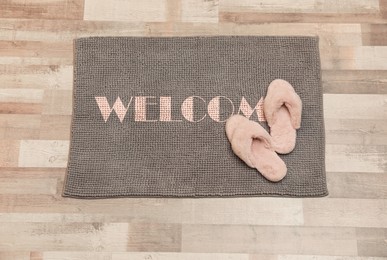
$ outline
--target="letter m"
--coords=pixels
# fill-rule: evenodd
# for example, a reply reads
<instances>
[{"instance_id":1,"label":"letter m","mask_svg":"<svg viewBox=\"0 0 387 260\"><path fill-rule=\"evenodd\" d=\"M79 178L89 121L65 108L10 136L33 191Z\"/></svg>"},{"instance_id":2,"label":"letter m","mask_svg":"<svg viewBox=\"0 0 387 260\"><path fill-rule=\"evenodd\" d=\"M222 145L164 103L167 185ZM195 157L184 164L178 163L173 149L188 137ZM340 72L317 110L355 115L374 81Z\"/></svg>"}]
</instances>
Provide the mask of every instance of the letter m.
<instances>
[{"instance_id":1,"label":"letter m","mask_svg":"<svg viewBox=\"0 0 387 260\"><path fill-rule=\"evenodd\" d=\"M110 106L106 97L95 97L97 103L104 121L107 122L108 119L113 110L114 110L118 117L121 123L122 123L129 107L132 101L132 96L126 108L119 97L117 98L112 108Z\"/></svg>"},{"instance_id":2,"label":"letter m","mask_svg":"<svg viewBox=\"0 0 387 260\"><path fill-rule=\"evenodd\" d=\"M263 104L264 100L262 96L261 98L254 108L252 108L244 97L242 97L239 109L238 114L242 113L243 115L249 119L254 112L255 111L257 115L258 121L262 122L267 120L266 119L264 115L263 106Z\"/></svg>"}]
</instances>

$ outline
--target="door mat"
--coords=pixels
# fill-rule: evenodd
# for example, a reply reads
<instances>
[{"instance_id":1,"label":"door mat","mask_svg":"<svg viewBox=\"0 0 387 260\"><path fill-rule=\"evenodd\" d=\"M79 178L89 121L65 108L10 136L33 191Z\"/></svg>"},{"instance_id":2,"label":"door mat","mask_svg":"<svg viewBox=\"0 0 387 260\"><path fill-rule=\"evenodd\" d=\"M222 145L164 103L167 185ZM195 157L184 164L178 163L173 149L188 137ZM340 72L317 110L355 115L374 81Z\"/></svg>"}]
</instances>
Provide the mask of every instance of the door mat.
<instances>
[{"instance_id":1,"label":"door mat","mask_svg":"<svg viewBox=\"0 0 387 260\"><path fill-rule=\"evenodd\" d=\"M218 36L214 37L171 37L167 38L153 37L96 37L75 39L74 92L70 150L63 196L82 198L134 197L216 197L239 196L276 196L307 197L327 195L325 172L325 147L318 37L288 37ZM287 176L280 183L270 183L256 170L250 168L233 153L225 132L225 121L233 114L242 114L259 123L267 129L262 107L267 89L271 81L279 78L290 82L303 101L302 126L297 132L297 142L295 150L287 155L281 155L288 168Z\"/></svg>"}]
</instances>

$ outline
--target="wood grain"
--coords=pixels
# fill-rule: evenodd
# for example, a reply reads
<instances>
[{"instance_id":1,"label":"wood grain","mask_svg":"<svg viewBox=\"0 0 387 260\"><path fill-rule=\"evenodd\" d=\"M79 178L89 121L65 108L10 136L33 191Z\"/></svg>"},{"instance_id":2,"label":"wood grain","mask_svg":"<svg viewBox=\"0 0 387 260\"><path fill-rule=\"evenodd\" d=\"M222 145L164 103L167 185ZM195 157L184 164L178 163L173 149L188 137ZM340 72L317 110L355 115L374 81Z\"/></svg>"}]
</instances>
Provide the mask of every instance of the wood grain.
<instances>
[{"instance_id":1,"label":"wood grain","mask_svg":"<svg viewBox=\"0 0 387 260\"><path fill-rule=\"evenodd\" d=\"M303 227L286 227L234 225L230 226L200 225L183 225L182 252L219 252L238 253L242 252L270 254L281 254L285 253L296 254L311 254L356 255L357 248L356 233L355 228L325 228Z\"/></svg>"},{"instance_id":2,"label":"wood grain","mask_svg":"<svg viewBox=\"0 0 387 260\"><path fill-rule=\"evenodd\" d=\"M0 252L0 259L15 260L30 260L30 253L28 252Z\"/></svg>"},{"instance_id":3,"label":"wood grain","mask_svg":"<svg viewBox=\"0 0 387 260\"><path fill-rule=\"evenodd\" d=\"M371 257L351 256L328 256L310 255L280 255L278 258L278 260L307 260L311 259L316 260L382 260L386 258L382 257Z\"/></svg>"},{"instance_id":4,"label":"wood grain","mask_svg":"<svg viewBox=\"0 0 387 260\"><path fill-rule=\"evenodd\" d=\"M40 132L41 116L34 114L0 114L0 139L14 140L29 139L38 139ZM6 109L9 109L8 105Z\"/></svg>"},{"instance_id":5,"label":"wood grain","mask_svg":"<svg viewBox=\"0 0 387 260\"><path fill-rule=\"evenodd\" d=\"M348 200L344 199L325 198L325 199L303 199L304 217L304 224L310 226L334 226L357 227L362 227L387 228L387 200L381 199L352 199Z\"/></svg>"},{"instance_id":6,"label":"wood grain","mask_svg":"<svg viewBox=\"0 0 387 260\"><path fill-rule=\"evenodd\" d=\"M327 13L375 13L379 13L379 4L378 0L355 0L357 1L346 0L338 2L333 0L324 1L314 0L293 0L295 1L282 0L278 1L262 0L258 2L253 0L242 0L238 1L228 0L220 0L220 11L236 11L241 12L252 11L262 13L312 13L316 12Z\"/></svg>"},{"instance_id":7,"label":"wood grain","mask_svg":"<svg viewBox=\"0 0 387 260\"><path fill-rule=\"evenodd\" d=\"M370 145L387 145L387 141L385 137L387 133L387 123L385 120L381 120L353 119L345 119L329 118L325 118L326 140L327 144Z\"/></svg>"},{"instance_id":8,"label":"wood grain","mask_svg":"<svg viewBox=\"0 0 387 260\"><path fill-rule=\"evenodd\" d=\"M359 95L355 94L347 95L342 95L324 94L324 116L329 119L333 118L352 119L383 119L387 118L387 95Z\"/></svg>"},{"instance_id":9,"label":"wood grain","mask_svg":"<svg viewBox=\"0 0 387 260\"><path fill-rule=\"evenodd\" d=\"M13 140L4 139L0 140L0 151L4 151L0 153L0 167L12 167L17 166L17 164L19 152L20 141L18 140Z\"/></svg>"},{"instance_id":10,"label":"wood grain","mask_svg":"<svg viewBox=\"0 0 387 260\"><path fill-rule=\"evenodd\" d=\"M0 178L0 193L5 194L56 194L56 189L57 181L56 179L34 180L23 179L19 179L12 177L14 178Z\"/></svg>"},{"instance_id":11,"label":"wood grain","mask_svg":"<svg viewBox=\"0 0 387 260\"><path fill-rule=\"evenodd\" d=\"M325 50L340 46L362 46L362 35L361 26L357 24L335 24L313 23L268 23L246 24L224 23L219 23L219 31L221 34L232 35L271 35L275 36L282 35L295 35L293 36L307 35L311 36L315 35L319 35L321 49Z\"/></svg>"},{"instance_id":12,"label":"wood grain","mask_svg":"<svg viewBox=\"0 0 387 260\"><path fill-rule=\"evenodd\" d=\"M352 199L350 198L367 199L387 199L387 175L383 172L384 173L361 172L327 172L327 179L329 194L329 198L345 198Z\"/></svg>"},{"instance_id":13,"label":"wood grain","mask_svg":"<svg viewBox=\"0 0 387 260\"><path fill-rule=\"evenodd\" d=\"M387 70L322 70L322 81L323 85L324 93L331 94L387 94Z\"/></svg>"},{"instance_id":14,"label":"wood grain","mask_svg":"<svg viewBox=\"0 0 387 260\"><path fill-rule=\"evenodd\" d=\"M24 1L18 0L3 0L0 4L0 18L19 18L42 19L82 19L83 15L83 0L35 0L28 4Z\"/></svg>"},{"instance_id":15,"label":"wood grain","mask_svg":"<svg viewBox=\"0 0 387 260\"><path fill-rule=\"evenodd\" d=\"M1 103L0 104L0 113L3 114L39 114L42 112L42 108L41 104L31 103L19 103L7 102L3 102Z\"/></svg>"},{"instance_id":16,"label":"wood grain","mask_svg":"<svg viewBox=\"0 0 387 260\"><path fill-rule=\"evenodd\" d=\"M52 89L48 90L44 90L43 114L48 115L71 115L72 113L72 91L70 90Z\"/></svg>"},{"instance_id":17,"label":"wood grain","mask_svg":"<svg viewBox=\"0 0 387 260\"><path fill-rule=\"evenodd\" d=\"M1 89L0 94L0 102L3 103L7 102L22 103L41 103L43 99L43 91L39 89Z\"/></svg>"},{"instance_id":18,"label":"wood grain","mask_svg":"<svg viewBox=\"0 0 387 260\"><path fill-rule=\"evenodd\" d=\"M141 22L103 21L84 21L62 20L41 20L19 19L0 19L0 40L27 41L65 41L69 43L76 37L95 36L123 35L130 36L141 36L148 31L147 25L148 23ZM50 64L48 65L58 66L58 64ZM13 33L16 29L18 33Z\"/></svg>"},{"instance_id":19,"label":"wood grain","mask_svg":"<svg viewBox=\"0 0 387 260\"><path fill-rule=\"evenodd\" d=\"M182 21L184 22L217 23L218 21L218 7L219 3L218 0L199 0L201 1L193 0L183 0L181 5L182 11Z\"/></svg>"},{"instance_id":20,"label":"wood grain","mask_svg":"<svg viewBox=\"0 0 387 260\"><path fill-rule=\"evenodd\" d=\"M356 233L358 241L358 254L361 255L366 256L371 254L377 256L386 256L387 252L387 229L377 229L357 228Z\"/></svg>"},{"instance_id":21,"label":"wood grain","mask_svg":"<svg viewBox=\"0 0 387 260\"><path fill-rule=\"evenodd\" d=\"M145 0L141 1L131 0L122 1L118 0L105 1L89 0L85 0L84 16L84 20L113 21L122 21L145 22L161 22L166 21L166 0Z\"/></svg>"},{"instance_id":22,"label":"wood grain","mask_svg":"<svg viewBox=\"0 0 387 260\"><path fill-rule=\"evenodd\" d=\"M74 68L71 66L43 65L42 66L36 65L14 65L0 65L0 79L2 83L0 86L1 92L2 94L4 88L8 88L13 89L16 93L17 89L23 89L23 91L29 89L39 90L46 89L72 89L72 85L73 77L72 73Z\"/></svg>"},{"instance_id":23,"label":"wood grain","mask_svg":"<svg viewBox=\"0 0 387 260\"><path fill-rule=\"evenodd\" d=\"M262 260L381 260L387 258L387 5L387 0L282 0L276 1L234 0L118 0L108 1L86 0L1 0L0 5L0 259L31 260L78 259L115 260L131 259L136 260L197 260ZM329 196L322 198L238 198L216 199L126 198L99 200L80 200L61 197L68 154L72 106L73 70L73 40L78 37L97 36L188 36L192 35L310 35L319 36L326 135L326 165Z\"/></svg>"},{"instance_id":24,"label":"wood grain","mask_svg":"<svg viewBox=\"0 0 387 260\"><path fill-rule=\"evenodd\" d=\"M71 117L70 115L42 115L42 121L40 125L39 136L40 137L35 139L50 140L68 140L70 139ZM32 139L30 138L22 138L25 139Z\"/></svg>"},{"instance_id":25,"label":"wood grain","mask_svg":"<svg viewBox=\"0 0 387 260\"><path fill-rule=\"evenodd\" d=\"M386 172L387 168L387 158L386 154L387 150L387 146L381 146L377 145L373 146L369 145L350 145L330 144L326 146L326 170L333 172L368 172L381 173Z\"/></svg>"},{"instance_id":26,"label":"wood grain","mask_svg":"<svg viewBox=\"0 0 387 260\"><path fill-rule=\"evenodd\" d=\"M318 12L310 13L269 13L247 12L219 12L219 22L230 23L245 24L278 22L283 23L385 23L385 17L382 17L380 13L340 13L340 15L333 13L322 13Z\"/></svg>"},{"instance_id":27,"label":"wood grain","mask_svg":"<svg viewBox=\"0 0 387 260\"><path fill-rule=\"evenodd\" d=\"M35 251L41 251L45 250L50 251L70 250L77 251L92 251L96 250L101 251L123 251L127 250L128 244L128 235L129 223L113 223L109 224L91 223L65 223L61 224L53 223L9 223L0 229L0 250L5 251L18 251L22 250Z\"/></svg>"},{"instance_id":28,"label":"wood grain","mask_svg":"<svg viewBox=\"0 0 387 260\"><path fill-rule=\"evenodd\" d=\"M245 207L260 206L260 210L256 210L248 213L248 217L242 218L237 218L239 213L238 209L231 210L226 206L220 207L215 213L209 214L200 218L191 216L197 216L211 206L214 207L219 203L219 199L210 200L206 200L195 206L195 200L188 200L183 202L174 200L146 199L120 199L98 200L87 203L81 203L75 200L60 197L61 188L58 183L58 192L56 195L44 194L32 194L28 195L18 194L0 194L0 200L2 203L0 210L8 209L13 214L5 214L0 218L0 222L12 222L25 221L32 218L35 221L56 222L61 221L68 222L72 221L81 222L85 221L100 222L140 222L144 221L160 223L179 223L198 224L221 225L231 225L244 223L260 225L275 225L279 226L290 225L294 225L298 226L303 224L303 220L300 216L304 211L300 205L296 214L294 209L277 209L275 213L271 213L269 209L278 208L278 204L283 205L288 202L288 208L294 203L287 199L279 199L267 198L265 202L255 199L248 203L247 202ZM39 215L43 207L45 210L45 215ZM274 216L265 220L266 215ZM270 205L274 205L264 207L261 205ZM296 202L301 205L301 201Z\"/></svg>"},{"instance_id":29,"label":"wood grain","mask_svg":"<svg viewBox=\"0 0 387 260\"><path fill-rule=\"evenodd\" d=\"M67 163L67 157L69 146L69 141L51 140L22 140L20 143L20 149L18 161L18 166L21 167L66 167Z\"/></svg>"},{"instance_id":30,"label":"wood grain","mask_svg":"<svg viewBox=\"0 0 387 260\"><path fill-rule=\"evenodd\" d=\"M67 57L72 55L72 46L71 42L67 43L68 42L52 42L30 41L0 41L0 56L7 57L7 56L12 57Z\"/></svg>"},{"instance_id":31,"label":"wood grain","mask_svg":"<svg viewBox=\"0 0 387 260\"><path fill-rule=\"evenodd\" d=\"M363 45L374 46L386 46L387 44L387 25L385 24L364 24L362 25L363 39Z\"/></svg>"}]
</instances>

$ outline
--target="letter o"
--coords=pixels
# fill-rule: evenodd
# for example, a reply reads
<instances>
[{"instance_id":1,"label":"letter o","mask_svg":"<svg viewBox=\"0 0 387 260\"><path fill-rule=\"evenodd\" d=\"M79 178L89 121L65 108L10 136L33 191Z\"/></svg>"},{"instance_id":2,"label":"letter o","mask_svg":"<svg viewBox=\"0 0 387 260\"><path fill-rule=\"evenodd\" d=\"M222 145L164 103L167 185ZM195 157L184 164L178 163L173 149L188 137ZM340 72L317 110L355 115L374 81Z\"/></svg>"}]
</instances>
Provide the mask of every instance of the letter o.
<instances>
[{"instance_id":1,"label":"letter o","mask_svg":"<svg viewBox=\"0 0 387 260\"><path fill-rule=\"evenodd\" d=\"M234 106L233 102L228 98L224 96L216 96L209 102L208 107L208 114L214 121L219 122L225 122L227 119L221 121L220 118L220 98L224 98L224 99L229 101L232 107L232 111L230 116L234 114L235 107Z\"/></svg>"}]
</instances>

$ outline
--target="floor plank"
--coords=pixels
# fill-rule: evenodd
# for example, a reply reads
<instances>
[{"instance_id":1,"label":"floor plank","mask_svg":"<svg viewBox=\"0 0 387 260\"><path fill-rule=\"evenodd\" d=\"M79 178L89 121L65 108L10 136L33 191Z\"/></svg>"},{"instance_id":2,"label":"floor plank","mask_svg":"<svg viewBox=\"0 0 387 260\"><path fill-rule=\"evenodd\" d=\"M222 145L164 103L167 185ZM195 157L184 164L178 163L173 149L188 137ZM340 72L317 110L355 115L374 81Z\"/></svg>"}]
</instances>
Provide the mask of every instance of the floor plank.
<instances>
[{"instance_id":1,"label":"floor plank","mask_svg":"<svg viewBox=\"0 0 387 260\"><path fill-rule=\"evenodd\" d=\"M267 23L277 22L282 23L361 23L386 23L386 18L379 13L340 13L340 15L333 13L321 13L317 12L311 13L270 13L248 12L225 12L219 11L219 22L227 22L240 24Z\"/></svg>"},{"instance_id":2,"label":"floor plank","mask_svg":"<svg viewBox=\"0 0 387 260\"><path fill-rule=\"evenodd\" d=\"M69 115L42 115L42 121L40 125L39 136L38 140L39 139L44 140L69 140L70 138L71 120L71 116ZM30 138L20 138L23 139L32 139Z\"/></svg>"},{"instance_id":3,"label":"floor plank","mask_svg":"<svg viewBox=\"0 0 387 260\"><path fill-rule=\"evenodd\" d=\"M387 94L387 70L322 70L322 79L323 89L324 93L331 94Z\"/></svg>"},{"instance_id":4,"label":"floor plank","mask_svg":"<svg viewBox=\"0 0 387 260\"><path fill-rule=\"evenodd\" d=\"M25 1L15 0L3 0L0 4L0 18L19 18L42 19L83 19L83 0L36 0L29 3Z\"/></svg>"},{"instance_id":5,"label":"floor plank","mask_svg":"<svg viewBox=\"0 0 387 260\"><path fill-rule=\"evenodd\" d=\"M387 95L370 95L344 94L340 95L328 94L324 94L324 114L325 118L330 119L334 118L341 119L379 119L383 120L387 118L387 103L386 101Z\"/></svg>"},{"instance_id":6,"label":"floor plank","mask_svg":"<svg viewBox=\"0 0 387 260\"><path fill-rule=\"evenodd\" d=\"M194 0L183 0L181 6L182 12L181 10L182 21L185 22L216 23L218 22L218 8L219 0L198 0L200 1Z\"/></svg>"},{"instance_id":7,"label":"floor plank","mask_svg":"<svg viewBox=\"0 0 387 260\"><path fill-rule=\"evenodd\" d=\"M0 259L13 260L30 260L30 252L0 252Z\"/></svg>"},{"instance_id":8,"label":"floor plank","mask_svg":"<svg viewBox=\"0 0 387 260\"><path fill-rule=\"evenodd\" d=\"M369 199L387 199L387 174L383 173L357 172L327 172L327 182L329 193L329 198L349 198L347 199L355 198L362 199L360 198Z\"/></svg>"},{"instance_id":9,"label":"floor plank","mask_svg":"<svg viewBox=\"0 0 387 260\"><path fill-rule=\"evenodd\" d=\"M42 112L42 106L41 104L31 103L21 103L7 102L4 102L0 103L0 114L41 114Z\"/></svg>"},{"instance_id":10,"label":"floor plank","mask_svg":"<svg viewBox=\"0 0 387 260\"><path fill-rule=\"evenodd\" d=\"M50 89L44 91L43 112L43 114L48 115L71 115L72 113L72 103L73 99L72 90Z\"/></svg>"},{"instance_id":11,"label":"floor plank","mask_svg":"<svg viewBox=\"0 0 387 260\"><path fill-rule=\"evenodd\" d=\"M13 177L9 178L0 177L0 194L56 194L57 190L57 183L58 183L57 179L53 178L36 179L18 178Z\"/></svg>"},{"instance_id":12,"label":"floor plank","mask_svg":"<svg viewBox=\"0 0 387 260\"><path fill-rule=\"evenodd\" d=\"M29 139L38 139L40 132L41 116L34 114L0 114L0 139L14 140ZM9 109L9 107L6 108Z\"/></svg>"},{"instance_id":13,"label":"floor plank","mask_svg":"<svg viewBox=\"0 0 387 260\"><path fill-rule=\"evenodd\" d=\"M43 99L43 90L37 89L1 89L0 92L0 102L2 103L6 102L19 103L42 103Z\"/></svg>"},{"instance_id":14,"label":"floor plank","mask_svg":"<svg viewBox=\"0 0 387 260\"><path fill-rule=\"evenodd\" d=\"M361 29L363 37L363 45L368 46L386 46L387 44L387 24L361 24Z\"/></svg>"},{"instance_id":15,"label":"floor plank","mask_svg":"<svg viewBox=\"0 0 387 260\"><path fill-rule=\"evenodd\" d=\"M387 124L386 120L381 120L353 119L349 119L325 118L326 142L328 144L338 144L361 145L387 145L387 139L385 138L387 133Z\"/></svg>"},{"instance_id":16,"label":"floor plank","mask_svg":"<svg viewBox=\"0 0 387 260\"><path fill-rule=\"evenodd\" d=\"M148 23L140 22L110 21L89 21L67 20L41 20L19 19L0 19L0 40L27 41L63 41L70 42L75 38L89 36L109 36L113 35L122 36L141 36L149 30ZM54 65L58 66L58 64L49 64ZM62 32L59 35L58 31Z\"/></svg>"},{"instance_id":17,"label":"floor plank","mask_svg":"<svg viewBox=\"0 0 387 260\"><path fill-rule=\"evenodd\" d=\"M285 253L292 254L316 254L351 255L357 255L356 229L352 228L330 228L298 227L283 227L259 226L250 226L246 225L240 226L192 225L183 225L182 234L182 252L199 252L214 253L218 252L239 253L243 252L267 254L281 254Z\"/></svg>"},{"instance_id":18,"label":"floor plank","mask_svg":"<svg viewBox=\"0 0 387 260\"><path fill-rule=\"evenodd\" d=\"M5 210L11 214L5 214L1 219L2 222L13 221L22 221L31 217L31 219L44 220L48 222L57 221L61 219L64 221L90 221L97 222L101 221L114 222L125 222L132 221L137 222L142 220L160 223L189 223L198 224L231 225L245 223L259 225L294 225L298 226L303 224L301 201L299 200L294 201L284 198L252 198L248 201L244 201L243 199L235 200L234 205L243 203L245 208L251 208L248 213L241 212L241 207L231 208L227 205L221 206L215 206L222 202L222 199L207 199L197 202L193 199L183 201L174 199L167 200L159 199L117 199L82 201L67 198L63 198L58 194L54 196L41 194L37 195L33 194L26 195L22 194L0 194L0 212ZM207 209L208 214L200 216ZM44 209L44 215L38 215ZM23 219L23 214L18 213L27 213ZM272 216L267 219L266 216ZM209 210L212 206L213 210Z\"/></svg>"},{"instance_id":19,"label":"floor plank","mask_svg":"<svg viewBox=\"0 0 387 260\"><path fill-rule=\"evenodd\" d=\"M0 251L18 251L22 250L35 251L44 251L42 250L53 251L67 250L74 251L126 251L128 247L129 224L125 223L102 224L100 223L65 223L61 224L55 223L8 223L0 229Z\"/></svg>"},{"instance_id":20,"label":"floor plank","mask_svg":"<svg viewBox=\"0 0 387 260\"><path fill-rule=\"evenodd\" d=\"M364 227L387 228L387 200L381 199L344 199L322 198L320 199L303 199L304 219L305 225L314 226L358 227Z\"/></svg>"},{"instance_id":21,"label":"floor plank","mask_svg":"<svg viewBox=\"0 0 387 260\"><path fill-rule=\"evenodd\" d=\"M0 153L0 167L13 167L17 166L17 162L19 153L20 140L10 140L4 139L6 140L0 140L0 151L4 151Z\"/></svg>"},{"instance_id":22,"label":"floor plank","mask_svg":"<svg viewBox=\"0 0 387 260\"><path fill-rule=\"evenodd\" d=\"M42 65L12 65L0 65L0 80L2 83L0 86L0 92L7 88L13 89L15 92L21 89L25 90L30 89L36 90L51 89L72 89L73 77L73 66Z\"/></svg>"},{"instance_id":23,"label":"floor plank","mask_svg":"<svg viewBox=\"0 0 387 260\"><path fill-rule=\"evenodd\" d=\"M381 173L386 172L387 162L387 146L383 146L359 145L349 145L331 144L326 145L326 170L332 172L364 172Z\"/></svg>"},{"instance_id":24,"label":"floor plank","mask_svg":"<svg viewBox=\"0 0 387 260\"><path fill-rule=\"evenodd\" d=\"M20 150L18 160L18 166L21 167L59 167L59 168L67 166L67 161L69 145L69 141L51 140L22 140L20 143Z\"/></svg>"},{"instance_id":25,"label":"floor plank","mask_svg":"<svg viewBox=\"0 0 387 260\"><path fill-rule=\"evenodd\" d=\"M76 251L164 251L170 252L180 251L180 246L181 226L177 224L135 223L132 224L124 223L22 223L9 223L0 230L0 251L20 251L20 249L34 251L59 251L63 250Z\"/></svg>"},{"instance_id":26,"label":"floor plank","mask_svg":"<svg viewBox=\"0 0 387 260\"><path fill-rule=\"evenodd\" d=\"M0 56L5 57L65 57L72 56L73 50L72 42L53 42L31 41L0 41Z\"/></svg>"},{"instance_id":27,"label":"floor plank","mask_svg":"<svg viewBox=\"0 0 387 260\"><path fill-rule=\"evenodd\" d=\"M263 13L313 13L315 12L324 13L379 13L379 4L378 0L358 0L356 1L346 0L338 2L330 0L328 1L306 0L299 0L291 1L285 0L275 1L265 0L258 2L251 0L242 0L238 1L228 0L220 0L220 11L231 11L246 12L251 11Z\"/></svg>"},{"instance_id":28,"label":"floor plank","mask_svg":"<svg viewBox=\"0 0 387 260\"><path fill-rule=\"evenodd\" d=\"M93 259L100 260L167 260L219 259L238 260L381 260L387 257L387 70L387 0L282 0L276 1L234 0L118 0L108 1L86 0L1 0L0 5L0 259L13 260ZM70 133L73 78L73 40L78 37L99 36L190 36L194 35L310 35L319 36L326 135L326 164L329 195L323 198L238 198L216 199L126 198L99 200L84 200L61 197L66 169Z\"/></svg>"},{"instance_id":29,"label":"floor plank","mask_svg":"<svg viewBox=\"0 0 387 260\"><path fill-rule=\"evenodd\" d=\"M278 255L278 260L307 260L311 259L316 260L383 260L386 258L382 257L371 257L351 256L331 256L311 255L280 255L279 257Z\"/></svg>"},{"instance_id":30,"label":"floor plank","mask_svg":"<svg viewBox=\"0 0 387 260\"><path fill-rule=\"evenodd\" d=\"M105 21L121 21L144 22L161 22L166 21L166 0L145 0L141 1L131 0L123 1L117 0L105 1L101 2L96 0L85 0L84 15L84 20Z\"/></svg>"},{"instance_id":31,"label":"floor plank","mask_svg":"<svg viewBox=\"0 0 387 260\"><path fill-rule=\"evenodd\" d=\"M387 256L387 229L379 229L371 228L373 229L361 228L357 228L356 232L358 243L357 242L358 251L358 255L365 256Z\"/></svg>"}]
</instances>

